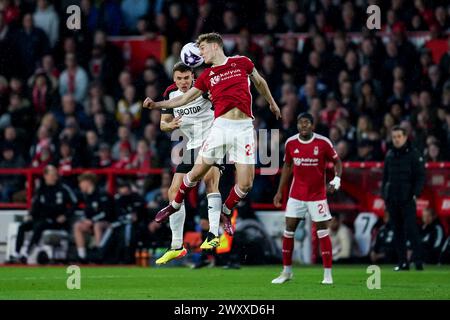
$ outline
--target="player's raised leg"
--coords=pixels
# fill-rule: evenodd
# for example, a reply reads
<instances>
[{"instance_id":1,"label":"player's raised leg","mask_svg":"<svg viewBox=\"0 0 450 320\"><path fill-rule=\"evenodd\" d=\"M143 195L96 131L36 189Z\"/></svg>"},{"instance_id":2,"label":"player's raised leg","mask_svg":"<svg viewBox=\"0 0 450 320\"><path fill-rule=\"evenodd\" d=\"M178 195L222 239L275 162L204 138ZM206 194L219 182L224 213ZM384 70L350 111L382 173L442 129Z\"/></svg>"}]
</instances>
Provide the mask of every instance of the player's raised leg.
<instances>
[{"instance_id":1,"label":"player's raised leg","mask_svg":"<svg viewBox=\"0 0 450 320\"><path fill-rule=\"evenodd\" d=\"M223 205L221 215L224 226L224 230L231 236L234 232L233 227L231 221L231 215L232 209L236 206L238 202L245 198L252 187L254 178L255 172L254 164L249 164L235 163L236 171L236 175L237 183L232 187L228 196Z\"/></svg>"},{"instance_id":2,"label":"player's raised leg","mask_svg":"<svg viewBox=\"0 0 450 320\"><path fill-rule=\"evenodd\" d=\"M179 210L185 198L186 193L187 193L195 187L200 179L206 174L212 165L210 161L203 161L202 157L199 155L194 166L191 171L184 175L183 180L173 199L170 204L158 212L155 218L156 222L160 223L164 221L171 215Z\"/></svg>"},{"instance_id":3,"label":"player's raised leg","mask_svg":"<svg viewBox=\"0 0 450 320\"><path fill-rule=\"evenodd\" d=\"M156 260L156 264L164 264L175 258L180 258L186 255L187 251L183 246L183 232L185 217L185 207L183 203L179 210L171 215L170 214L169 220L170 228L172 232L172 237L171 246L169 250L160 258ZM172 201L181 185L185 174L181 173L175 173L171 185L169 189L168 194L169 201Z\"/></svg>"},{"instance_id":4,"label":"player's raised leg","mask_svg":"<svg viewBox=\"0 0 450 320\"><path fill-rule=\"evenodd\" d=\"M209 233L208 231L207 237L201 246L202 249L213 249L219 245L219 230L220 218L222 203L221 195L218 188L219 184L220 174L219 168L213 165L204 178L206 188L208 207Z\"/></svg>"}]
</instances>

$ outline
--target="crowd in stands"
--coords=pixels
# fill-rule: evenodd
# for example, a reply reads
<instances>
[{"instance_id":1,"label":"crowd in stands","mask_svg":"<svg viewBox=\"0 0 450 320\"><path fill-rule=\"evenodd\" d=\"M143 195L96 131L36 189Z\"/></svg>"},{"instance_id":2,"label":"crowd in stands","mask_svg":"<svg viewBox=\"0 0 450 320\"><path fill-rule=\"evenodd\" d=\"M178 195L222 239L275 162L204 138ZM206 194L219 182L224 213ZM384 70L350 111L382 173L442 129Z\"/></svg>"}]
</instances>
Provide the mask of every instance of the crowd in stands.
<instances>
[{"instance_id":1,"label":"crowd in stands","mask_svg":"<svg viewBox=\"0 0 450 320\"><path fill-rule=\"evenodd\" d=\"M189 0L185 1L109 0L100 1L80 0L81 30L68 30L66 26L66 7L75 1L27 0L0 0L0 168L45 167L51 163L61 170L76 168L170 168L172 143L169 135L159 130L160 112L141 109L142 101L148 96L158 100L171 82L171 68L178 60L181 47L202 33L216 31L226 36L233 35L235 40L226 47L228 55L245 55L251 58L268 83L281 109L283 119L275 120L264 98L255 92L253 106L256 129L279 129L281 134L259 148L279 148L281 157L285 140L296 132L296 115L306 110L314 115L316 131L329 137L343 161L382 161L391 143L389 133L393 126L399 124L406 129L411 140L428 161L450 161L450 8L446 1L402 0L380 1L308 1L280 0L239 1ZM168 55L163 62L150 55L141 73L132 74L123 51L108 41L108 36L141 36L148 39L165 36ZM408 37L410 31L428 31L432 39L448 39L448 49L437 62L428 48L414 46ZM6 202L23 199L24 178L3 174L0 178L0 201ZM166 186L164 177L148 178L139 179L138 192L151 204ZM382 31L388 35L386 42L376 33L365 28L367 4L377 4L381 7ZM256 178L252 199L271 199L263 191L267 180ZM352 41L349 35L353 32L362 32L361 41ZM307 35L303 45L299 46L298 33ZM254 35L263 35L262 42L254 41ZM77 189L77 180L66 182Z\"/></svg>"}]
</instances>

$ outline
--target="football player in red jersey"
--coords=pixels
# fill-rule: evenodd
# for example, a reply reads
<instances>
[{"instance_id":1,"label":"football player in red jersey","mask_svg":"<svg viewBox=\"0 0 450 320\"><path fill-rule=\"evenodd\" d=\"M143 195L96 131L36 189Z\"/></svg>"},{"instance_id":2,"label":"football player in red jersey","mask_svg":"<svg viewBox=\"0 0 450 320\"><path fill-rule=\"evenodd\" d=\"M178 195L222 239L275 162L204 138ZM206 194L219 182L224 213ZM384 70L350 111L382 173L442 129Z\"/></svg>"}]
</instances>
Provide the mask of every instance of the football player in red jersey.
<instances>
[{"instance_id":1,"label":"football player in red jersey","mask_svg":"<svg viewBox=\"0 0 450 320\"><path fill-rule=\"evenodd\" d=\"M197 40L201 55L206 63L213 65L204 70L195 83L193 87L181 96L165 101L155 102L149 98L145 99L143 106L152 109L179 107L195 99L204 93L209 92L214 106L215 119L209 135L204 142L192 170L185 176L182 184L174 200L157 214L156 221L163 221L179 209L186 193L194 187L216 161L220 161L227 153L230 160L235 163L237 179L237 183L231 190L222 207L221 217L224 225L224 230L231 235L234 231L231 222L231 211L238 202L245 197L252 187L254 177L255 153L255 145L252 109L251 110L252 97L250 91L250 79L254 84L259 93L264 96L276 118L280 118L280 110L273 98L267 83L260 75L249 58L242 56L226 57L223 50L223 41L220 35L216 33L207 33L199 36Z\"/></svg>"},{"instance_id":2,"label":"football player in red jersey","mask_svg":"<svg viewBox=\"0 0 450 320\"><path fill-rule=\"evenodd\" d=\"M294 245L294 234L299 222L308 213L315 224L320 244L324 270L323 284L333 284L331 271L332 265L332 246L328 231L329 223L331 216L326 197L326 186L325 175L328 162L334 162L335 176L329 184L328 190L332 193L339 189L342 170L342 163L328 138L313 132L313 116L308 113L303 113L298 116L297 127L299 133L287 139L285 146L285 156L278 190L273 200L275 207L281 207L282 193L293 173L293 177L286 209L286 229L284 233L282 246L283 270L279 276L271 282L279 285L291 279L293 275L292 268L292 256Z\"/></svg>"}]
</instances>

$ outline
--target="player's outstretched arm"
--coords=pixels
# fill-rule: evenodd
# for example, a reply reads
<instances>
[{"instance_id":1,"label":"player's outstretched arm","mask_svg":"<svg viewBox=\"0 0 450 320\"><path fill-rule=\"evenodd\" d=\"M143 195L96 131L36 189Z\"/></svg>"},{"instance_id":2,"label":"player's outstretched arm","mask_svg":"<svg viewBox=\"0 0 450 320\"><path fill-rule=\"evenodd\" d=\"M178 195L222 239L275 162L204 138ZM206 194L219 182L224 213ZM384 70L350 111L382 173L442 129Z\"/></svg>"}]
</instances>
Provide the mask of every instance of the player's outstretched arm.
<instances>
[{"instance_id":1,"label":"player's outstretched arm","mask_svg":"<svg viewBox=\"0 0 450 320\"><path fill-rule=\"evenodd\" d=\"M194 87L193 87L187 91L187 92L180 96L167 100L156 102L149 98L148 97L144 100L143 105L144 108L153 109L169 109L179 107L184 105L194 100L199 97L202 93L202 91Z\"/></svg>"},{"instance_id":2,"label":"player's outstretched arm","mask_svg":"<svg viewBox=\"0 0 450 320\"><path fill-rule=\"evenodd\" d=\"M272 113L276 116L276 120L277 119L281 118L281 114L280 110L271 93L267 83L265 79L258 72L255 67L250 75L250 78L254 84L259 93L264 97L269 104L270 109Z\"/></svg>"},{"instance_id":3,"label":"player's outstretched arm","mask_svg":"<svg viewBox=\"0 0 450 320\"><path fill-rule=\"evenodd\" d=\"M293 164L292 163L288 163L284 162L282 170L279 185L276 193L273 200L274 205L278 208L282 206L282 200L283 192L284 188L288 185L289 179L292 173Z\"/></svg>"}]
</instances>

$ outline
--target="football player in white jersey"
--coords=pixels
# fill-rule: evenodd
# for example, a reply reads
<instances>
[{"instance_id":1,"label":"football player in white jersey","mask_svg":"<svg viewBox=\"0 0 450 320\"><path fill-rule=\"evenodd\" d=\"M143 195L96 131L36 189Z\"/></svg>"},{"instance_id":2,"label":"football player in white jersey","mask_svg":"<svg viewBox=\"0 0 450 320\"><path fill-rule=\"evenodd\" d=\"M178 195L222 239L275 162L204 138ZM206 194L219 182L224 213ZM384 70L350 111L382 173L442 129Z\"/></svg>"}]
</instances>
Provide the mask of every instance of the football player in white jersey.
<instances>
[{"instance_id":1,"label":"football player in white jersey","mask_svg":"<svg viewBox=\"0 0 450 320\"><path fill-rule=\"evenodd\" d=\"M195 158L204 140L208 135L214 119L214 114L210 100L203 96L199 97L185 105L172 109L162 110L160 126L162 131L169 132L179 128L187 139L186 149L183 152L182 162L178 165L170 187L168 193L169 201L173 200L183 180L183 178L192 168L195 162ZM203 249L213 249L219 245L219 238L218 236L222 201L218 186L219 184L220 172L218 166L212 166L204 178L206 189L208 204L209 231L207 237L201 247ZM183 229L186 212L183 204L180 210L170 216L170 227L172 231L172 239L171 246L167 252L155 262L158 264L164 264L175 258L180 258L186 255L187 251L183 246ZM182 95L192 87L194 79L193 69L180 62L173 66L173 77L174 83L165 90L164 99L170 99Z\"/></svg>"}]
</instances>

